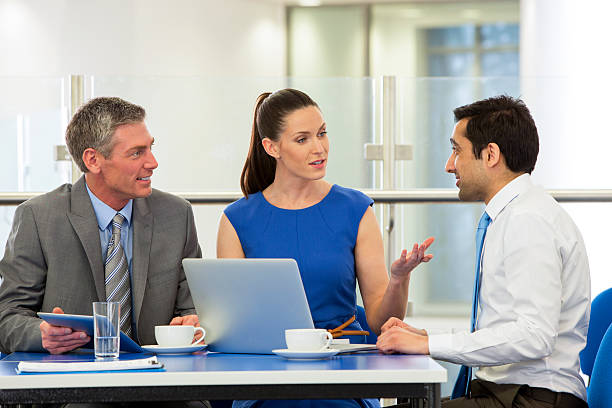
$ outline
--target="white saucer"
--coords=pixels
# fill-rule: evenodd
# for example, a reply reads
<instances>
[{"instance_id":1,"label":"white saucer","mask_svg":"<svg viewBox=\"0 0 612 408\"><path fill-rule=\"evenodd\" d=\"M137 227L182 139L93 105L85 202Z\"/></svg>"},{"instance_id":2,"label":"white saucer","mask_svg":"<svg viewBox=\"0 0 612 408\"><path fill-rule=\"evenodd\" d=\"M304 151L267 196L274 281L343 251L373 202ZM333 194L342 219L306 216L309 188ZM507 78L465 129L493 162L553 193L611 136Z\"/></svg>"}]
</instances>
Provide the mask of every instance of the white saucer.
<instances>
[{"instance_id":1,"label":"white saucer","mask_svg":"<svg viewBox=\"0 0 612 408\"><path fill-rule=\"evenodd\" d=\"M145 350L157 354L180 354L191 353L205 349L208 346L205 344L196 344L198 345L182 346L166 347L158 345L144 345L140 347Z\"/></svg>"},{"instance_id":2,"label":"white saucer","mask_svg":"<svg viewBox=\"0 0 612 408\"><path fill-rule=\"evenodd\" d=\"M302 351L286 349L276 349L271 351L280 356L290 359L323 359L331 357L339 353L339 350L329 349L320 350L312 351Z\"/></svg>"}]
</instances>

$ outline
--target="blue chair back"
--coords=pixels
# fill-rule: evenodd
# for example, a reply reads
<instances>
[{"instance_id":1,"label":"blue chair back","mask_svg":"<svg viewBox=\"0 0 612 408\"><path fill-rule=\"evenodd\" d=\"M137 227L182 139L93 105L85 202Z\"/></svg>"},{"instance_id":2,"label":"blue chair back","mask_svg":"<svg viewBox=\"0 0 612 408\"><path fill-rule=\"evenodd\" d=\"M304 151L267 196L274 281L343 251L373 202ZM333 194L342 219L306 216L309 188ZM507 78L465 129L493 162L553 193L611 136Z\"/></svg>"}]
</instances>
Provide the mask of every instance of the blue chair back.
<instances>
[{"instance_id":1,"label":"blue chair back","mask_svg":"<svg viewBox=\"0 0 612 408\"><path fill-rule=\"evenodd\" d=\"M588 390L588 404L590 408L597 408L612 407L612 370L610 369L612 366L612 325L607 330L601 342L593 367Z\"/></svg>"},{"instance_id":2,"label":"blue chair back","mask_svg":"<svg viewBox=\"0 0 612 408\"><path fill-rule=\"evenodd\" d=\"M584 350L580 351L580 363L582 372L591 377L592 370L601 341L608 328L612 322L612 287L599 294L591 303L590 321L587 336L587 344Z\"/></svg>"},{"instance_id":3,"label":"blue chair back","mask_svg":"<svg viewBox=\"0 0 612 408\"><path fill-rule=\"evenodd\" d=\"M356 319L361 326L363 330L369 331L370 333L366 338L366 344L376 344L377 340L377 336L369 326L366 317L364 307L357 305L356 315Z\"/></svg>"}]
</instances>

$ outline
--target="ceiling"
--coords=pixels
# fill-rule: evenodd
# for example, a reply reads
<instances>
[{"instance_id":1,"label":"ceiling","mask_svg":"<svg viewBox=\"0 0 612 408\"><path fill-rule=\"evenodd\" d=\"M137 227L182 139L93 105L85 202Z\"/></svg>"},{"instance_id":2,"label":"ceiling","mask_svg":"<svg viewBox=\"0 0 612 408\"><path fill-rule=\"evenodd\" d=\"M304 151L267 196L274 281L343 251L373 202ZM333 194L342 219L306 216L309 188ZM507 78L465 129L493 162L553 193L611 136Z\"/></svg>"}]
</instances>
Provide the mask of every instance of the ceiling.
<instances>
[{"instance_id":1,"label":"ceiling","mask_svg":"<svg viewBox=\"0 0 612 408\"><path fill-rule=\"evenodd\" d=\"M314 6L319 5L339 5L362 4L379 4L402 3L410 3L414 4L425 3L457 3L468 2L472 3L477 2L489 3L496 2L508 2L508 0L248 0L252 2L271 3L289 5L310 5ZM520 0L515 0L512 2L517 2Z\"/></svg>"}]
</instances>

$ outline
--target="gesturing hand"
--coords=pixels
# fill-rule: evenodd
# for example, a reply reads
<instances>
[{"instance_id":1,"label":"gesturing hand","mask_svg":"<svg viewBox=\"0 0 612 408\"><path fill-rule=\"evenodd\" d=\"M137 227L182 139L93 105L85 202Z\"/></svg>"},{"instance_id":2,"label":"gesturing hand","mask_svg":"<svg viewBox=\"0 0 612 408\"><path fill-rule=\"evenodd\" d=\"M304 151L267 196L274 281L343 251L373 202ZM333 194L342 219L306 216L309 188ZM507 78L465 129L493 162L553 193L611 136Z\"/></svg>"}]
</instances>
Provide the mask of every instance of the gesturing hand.
<instances>
[{"instance_id":1,"label":"gesturing hand","mask_svg":"<svg viewBox=\"0 0 612 408\"><path fill-rule=\"evenodd\" d=\"M403 250L399 258L392 263L391 268L391 276L398 278L403 278L409 275L413 269L423 262L428 262L433 258L433 254L425 254L425 252L434 241L433 236L424 241L421 245L415 243L411 252L408 254L406 249Z\"/></svg>"}]
</instances>

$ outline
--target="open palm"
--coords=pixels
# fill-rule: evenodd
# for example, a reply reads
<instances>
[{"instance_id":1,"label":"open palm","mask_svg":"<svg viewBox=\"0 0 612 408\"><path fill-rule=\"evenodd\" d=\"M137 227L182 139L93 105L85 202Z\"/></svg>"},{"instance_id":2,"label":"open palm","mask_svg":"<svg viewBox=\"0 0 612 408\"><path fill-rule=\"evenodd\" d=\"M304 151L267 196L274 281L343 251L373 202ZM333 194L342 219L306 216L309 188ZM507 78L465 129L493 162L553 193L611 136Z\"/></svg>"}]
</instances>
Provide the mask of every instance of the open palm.
<instances>
[{"instance_id":1,"label":"open palm","mask_svg":"<svg viewBox=\"0 0 612 408\"><path fill-rule=\"evenodd\" d=\"M409 275L411 271L423 262L428 262L433 258L433 254L425 254L430 245L434 242L434 237L429 237L420 245L415 243L411 252L409 254L406 249L403 250L399 258L392 263L391 268L391 274L396 277L403 277Z\"/></svg>"}]
</instances>

